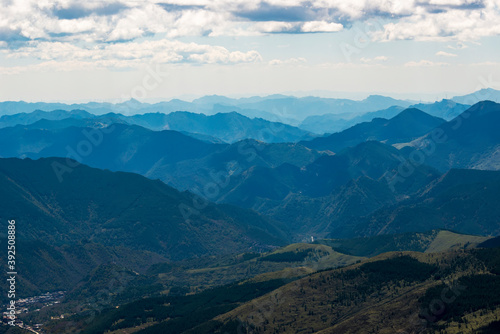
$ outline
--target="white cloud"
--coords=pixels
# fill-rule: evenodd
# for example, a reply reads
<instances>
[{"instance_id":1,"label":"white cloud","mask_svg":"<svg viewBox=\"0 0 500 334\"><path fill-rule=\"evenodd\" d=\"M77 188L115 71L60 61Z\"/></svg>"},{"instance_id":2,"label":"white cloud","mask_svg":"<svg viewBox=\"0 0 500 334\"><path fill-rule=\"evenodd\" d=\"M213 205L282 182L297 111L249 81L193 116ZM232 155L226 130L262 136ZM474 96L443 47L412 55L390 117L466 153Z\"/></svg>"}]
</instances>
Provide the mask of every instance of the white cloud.
<instances>
[{"instance_id":1,"label":"white cloud","mask_svg":"<svg viewBox=\"0 0 500 334\"><path fill-rule=\"evenodd\" d=\"M459 50L464 49L468 47L468 45L464 43L459 41L460 42L456 42L455 45L448 45L447 48L454 50Z\"/></svg>"},{"instance_id":2,"label":"white cloud","mask_svg":"<svg viewBox=\"0 0 500 334\"><path fill-rule=\"evenodd\" d=\"M254 25L254 29L259 32L268 33L274 33L287 32L292 30L295 26L295 24L288 22L273 21L269 21L267 22L259 22Z\"/></svg>"},{"instance_id":3,"label":"white cloud","mask_svg":"<svg viewBox=\"0 0 500 334\"><path fill-rule=\"evenodd\" d=\"M450 53L442 51L440 51L436 53L436 56L447 57L457 57L457 54Z\"/></svg>"},{"instance_id":4,"label":"white cloud","mask_svg":"<svg viewBox=\"0 0 500 334\"><path fill-rule=\"evenodd\" d=\"M245 52L239 51L230 51L223 47L167 40L163 39L140 42L130 42L100 45L90 48L81 47L68 42L31 42L27 45L16 50L3 50L7 58L18 58L33 57L43 62L30 68L32 70L41 70L51 67L56 61L62 64L61 70L71 69L86 68L93 64L92 68L135 68L146 62L150 62L160 64L185 62L205 64L221 63L228 64L258 62L262 61L261 55L255 50Z\"/></svg>"},{"instance_id":5,"label":"white cloud","mask_svg":"<svg viewBox=\"0 0 500 334\"><path fill-rule=\"evenodd\" d=\"M302 57L297 57L299 58L291 58L283 60L278 59L274 59L270 61L269 60L269 65L285 65L306 63L307 61L306 59Z\"/></svg>"},{"instance_id":6,"label":"white cloud","mask_svg":"<svg viewBox=\"0 0 500 334\"><path fill-rule=\"evenodd\" d=\"M205 52L201 53L194 53L189 55L187 59L200 63L205 63L209 64L218 63L232 63L253 62L262 61L262 58L258 52L254 51L246 52L246 53L238 51L230 52L226 49L222 47L213 47Z\"/></svg>"},{"instance_id":7,"label":"white cloud","mask_svg":"<svg viewBox=\"0 0 500 334\"><path fill-rule=\"evenodd\" d=\"M126 0L81 2L74 0L39 1L31 0L12 0L2 6L0 14L0 31L6 32L5 40L12 40L12 36L19 38L61 40L119 41L144 37L150 34L165 34L169 37L208 35L236 35L256 33L305 32L337 32L343 29L341 22L364 21L379 17L385 20L392 18L375 37L379 39L468 39L500 34L500 12L498 0L486 0L480 3L470 0L393 1L389 0L317 0L313 1L287 0L248 1L236 0L188 1L174 0L164 4L160 1L141 1L131 2Z\"/></svg>"},{"instance_id":8,"label":"white cloud","mask_svg":"<svg viewBox=\"0 0 500 334\"><path fill-rule=\"evenodd\" d=\"M423 67L442 66L446 66L450 65L449 63L441 62L435 62L427 60L422 60L418 62L412 61L408 62L403 65L406 67Z\"/></svg>"},{"instance_id":9,"label":"white cloud","mask_svg":"<svg viewBox=\"0 0 500 334\"><path fill-rule=\"evenodd\" d=\"M342 30L343 29L343 25L339 23L330 23L323 21L311 21L303 24L301 28L302 33L303 32L337 32Z\"/></svg>"},{"instance_id":10,"label":"white cloud","mask_svg":"<svg viewBox=\"0 0 500 334\"><path fill-rule=\"evenodd\" d=\"M444 1L435 3L441 5L436 11L430 11L424 6L415 8L415 14L400 19L390 23L385 24L382 30L374 33L373 37L378 40L400 40L409 39L423 41L473 41L485 36L492 36L500 34L500 3L497 1L483 1L485 8L478 8L474 6L466 1Z\"/></svg>"},{"instance_id":11,"label":"white cloud","mask_svg":"<svg viewBox=\"0 0 500 334\"><path fill-rule=\"evenodd\" d=\"M360 58L360 61L364 63L381 62L386 62L389 58L386 56L377 56L373 58L369 58L365 57Z\"/></svg>"},{"instance_id":12,"label":"white cloud","mask_svg":"<svg viewBox=\"0 0 500 334\"><path fill-rule=\"evenodd\" d=\"M283 33L313 33L318 32L333 33L341 31L352 22L364 22L370 38L380 41L402 40L451 41L457 43L448 45L451 50L468 47L463 41L473 42L484 36L500 35L500 0L421 0L396 1L390 0L198 0L156 0L134 1L120 0L80 2L75 0L38 1L34 0L11 0L3 2L0 14L0 49L11 49L14 54L48 60L52 59L69 60L76 53L77 57L91 52L93 59L102 59L112 54L117 47L112 47L110 43L121 43L133 47L130 43L138 40L167 38L167 44L180 37L199 36L241 36ZM254 51L224 51L213 45L211 50L206 49L200 53L184 54L169 48L154 56L165 62L174 61L223 62L221 63L260 61L261 57ZM153 57L151 51L131 50L122 50L118 54L128 56L141 54L145 57ZM57 51L48 45L61 47ZM380 58L369 61L385 61Z\"/></svg>"}]
</instances>

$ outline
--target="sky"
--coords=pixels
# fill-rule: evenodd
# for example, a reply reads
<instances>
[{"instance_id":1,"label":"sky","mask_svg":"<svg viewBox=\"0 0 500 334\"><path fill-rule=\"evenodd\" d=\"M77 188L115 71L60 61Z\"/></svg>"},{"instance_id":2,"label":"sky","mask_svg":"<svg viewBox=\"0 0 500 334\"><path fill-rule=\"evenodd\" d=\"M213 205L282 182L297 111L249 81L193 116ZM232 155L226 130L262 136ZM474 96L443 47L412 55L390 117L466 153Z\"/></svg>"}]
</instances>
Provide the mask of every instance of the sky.
<instances>
[{"instance_id":1,"label":"sky","mask_svg":"<svg viewBox=\"0 0 500 334\"><path fill-rule=\"evenodd\" d=\"M482 88L500 88L500 0L324 0L312 1L290 0L245 1L240 0L114 1L88 1L0 0L0 100L51 101L71 102L100 101L118 102L132 98L144 101L168 100L174 98L190 99L198 96L216 94L237 97L280 93L337 97L363 98L370 94L382 94L400 98L434 100L472 92Z\"/></svg>"}]
</instances>

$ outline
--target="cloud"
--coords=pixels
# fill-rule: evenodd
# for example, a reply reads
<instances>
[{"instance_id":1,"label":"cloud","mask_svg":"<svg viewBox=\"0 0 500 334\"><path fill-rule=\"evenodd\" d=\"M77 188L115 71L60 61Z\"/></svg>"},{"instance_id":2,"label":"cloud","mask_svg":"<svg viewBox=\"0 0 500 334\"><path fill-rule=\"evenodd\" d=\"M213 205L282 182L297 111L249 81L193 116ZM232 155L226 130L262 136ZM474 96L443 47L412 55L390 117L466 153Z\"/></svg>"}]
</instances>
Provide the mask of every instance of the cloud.
<instances>
[{"instance_id":1,"label":"cloud","mask_svg":"<svg viewBox=\"0 0 500 334\"><path fill-rule=\"evenodd\" d=\"M277 21L267 21L265 22L256 22L253 26L251 30L260 33L318 33L322 32L324 33L341 31L343 29L343 25L338 23L322 21L312 21L303 23L301 22Z\"/></svg>"},{"instance_id":2,"label":"cloud","mask_svg":"<svg viewBox=\"0 0 500 334\"><path fill-rule=\"evenodd\" d=\"M222 47L213 47L206 51L206 52L190 54L187 59L194 61L198 63L205 63L209 64L218 63L237 63L258 62L262 61L262 57L257 51L241 52L240 51L230 52L226 49Z\"/></svg>"},{"instance_id":3,"label":"cloud","mask_svg":"<svg viewBox=\"0 0 500 334\"><path fill-rule=\"evenodd\" d=\"M28 47L37 54L36 46L44 47L44 43L69 43L83 50L95 47L102 52L107 44L128 43L139 40L174 39L196 36L245 36L271 34L335 33L349 28L356 23L364 24L369 31L368 36L376 41L409 40L428 41L453 41L449 48L466 48L464 42L473 42L482 37L500 35L500 0L417 0L401 1L383 0L161 0L130 1L124 0L96 1L83 2L74 0L38 1L34 0L10 0L3 2L0 14L0 48L13 51ZM254 53L243 52L232 55L214 48L203 55L180 55L184 61L213 62L256 61L260 58Z\"/></svg>"},{"instance_id":4,"label":"cloud","mask_svg":"<svg viewBox=\"0 0 500 334\"><path fill-rule=\"evenodd\" d=\"M494 36L500 34L500 3L497 1L482 1L480 5L476 5L477 1L455 1L430 1L416 4L414 9L414 14L383 25L383 29L373 34L374 39L383 41L392 40L446 41L473 41L485 36ZM439 10L429 10L429 8L439 8Z\"/></svg>"},{"instance_id":5,"label":"cloud","mask_svg":"<svg viewBox=\"0 0 500 334\"><path fill-rule=\"evenodd\" d=\"M360 61L364 63L381 62L386 62L389 58L386 56L379 56L372 58L368 58L364 57L360 58Z\"/></svg>"},{"instance_id":6,"label":"cloud","mask_svg":"<svg viewBox=\"0 0 500 334\"><path fill-rule=\"evenodd\" d=\"M87 17L91 15L108 16L117 14L121 11L127 8L126 4L117 2L106 3L102 2L95 2L88 4L84 5L84 3L58 3L52 10L53 15L54 15L60 19L65 19L70 20L82 18Z\"/></svg>"},{"instance_id":7,"label":"cloud","mask_svg":"<svg viewBox=\"0 0 500 334\"><path fill-rule=\"evenodd\" d=\"M440 51L436 53L436 56L447 57L457 57L457 54L450 53L442 51Z\"/></svg>"},{"instance_id":8,"label":"cloud","mask_svg":"<svg viewBox=\"0 0 500 334\"><path fill-rule=\"evenodd\" d=\"M293 23L289 22L271 21L267 22L259 22L254 25L254 30L264 33L276 33L289 32L293 31L297 29L297 25Z\"/></svg>"},{"instance_id":9,"label":"cloud","mask_svg":"<svg viewBox=\"0 0 500 334\"><path fill-rule=\"evenodd\" d=\"M335 32L340 31L343 29L343 25L338 23L332 23L334 22L329 23L324 21L311 21L303 24L301 28L301 31L306 33L315 32Z\"/></svg>"},{"instance_id":10,"label":"cloud","mask_svg":"<svg viewBox=\"0 0 500 334\"><path fill-rule=\"evenodd\" d=\"M442 66L446 66L450 65L449 63L441 62L435 62L427 60L422 60L418 62L412 61L408 62L403 65L406 67L427 67Z\"/></svg>"},{"instance_id":11,"label":"cloud","mask_svg":"<svg viewBox=\"0 0 500 334\"><path fill-rule=\"evenodd\" d=\"M187 43L163 39L139 42L133 42L105 44L91 48L86 48L67 42L42 42L32 41L26 46L13 50L3 50L7 58L20 58L33 57L42 62L30 68L34 70L41 70L51 67L54 62L60 62L63 69L85 69L89 67L98 68L136 68L147 62L160 64L177 63L212 64L216 63L223 64L230 64L256 62L262 62L262 56L255 50L245 52L239 51L230 51L223 47L192 43Z\"/></svg>"},{"instance_id":12,"label":"cloud","mask_svg":"<svg viewBox=\"0 0 500 334\"><path fill-rule=\"evenodd\" d=\"M464 43L459 41L454 44L456 45L448 45L447 48L455 50L459 50L464 49L468 47L469 46Z\"/></svg>"},{"instance_id":13,"label":"cloud","mask_svg":"<svg viewBox=\"0 0 500 334\"><path fill-rule=\"evenodd\" d=\"M307 21L313 19L316 15L311 7L297 6L292 5L288 6L282 6L275 4L271 4L267 2L263 2L258 6L249 8L237 9L233 11L233 15L252 21L260 22L261 21L275 21L292 22Z\"/></svg>"},{"instance_id":14,"label":"cloud","mask_svg":"<svg viewBox=\"0 0 500 334\"><path fill-rule=\"evenodd\" d=\"M305 63L308 61L306 59L302 57L297 57L299 58L291 58L283 60L278 59L274 59L270 61L269 60L269 65L281 65L300 64Z\"/></svg>"}]
</instances>

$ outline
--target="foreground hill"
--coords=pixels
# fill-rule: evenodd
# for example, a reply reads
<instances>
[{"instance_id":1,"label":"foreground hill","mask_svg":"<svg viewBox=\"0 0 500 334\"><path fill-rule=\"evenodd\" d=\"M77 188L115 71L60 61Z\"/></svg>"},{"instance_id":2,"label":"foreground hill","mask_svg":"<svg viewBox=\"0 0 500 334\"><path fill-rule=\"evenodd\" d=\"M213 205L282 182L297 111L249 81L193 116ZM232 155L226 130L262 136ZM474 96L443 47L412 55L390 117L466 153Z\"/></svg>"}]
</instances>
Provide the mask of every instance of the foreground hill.
<instances>
[{"instance_id":1,"label":"foreground hill","mask_svg":"<svg viewBox=\"0 0 500 334\"><path fill-rule=\"evenodd\" d=\"M426 134L433 129L444 123L443 119L431 116L417 109L407 109L390 119L376 118L369 122L361 123L341 132L324 137L316 138L307 142L301 142L303 145L316 150L328 150L334 152L338 152L348 147L351 147L368 140L374 140L384 142L389 144L409 142L421 136Z\"/></svg>"},{"instance_id":2,"label":"foreground hill","mask_svg":"<svg viewBox=\"0 0 500 334\"><path fill-rule=\"evenodd\" d=\"M16 261L18 267L24 270L18 273L17 280L18 297L22 298L40 295L47 292L60 291L70 291L96 268L100 266L113 263L139 273L144 274L151 265L166 262L165 258L155 253L133 249L122 246L106 246L86 241L56 246L49 245L39 240L18 239L16 243L17 256ZM7 239L0 241L0 246L7 249ZM8 302L7 294L1 297L1 302ZM23 221L19 219L18 224L20 229L24 228ZM7 261L6 257L2 256L3 260ZM6 275L2 274L2 279Z\"/></svg>"},{"instance_id":3,"label":"foreground hill","mask_svg":"<svg viewBox=\"0 0 500 334\"><path fill-rule=\"evenodd\" d=\"M474 250L463 252L424 255L420 253L387 253L362 264L336 270L321 272L288 284L254 300L248 302L234 310L216 318L211 322L197 328L197 333L221 333L230 328L248 329L255 333L298 332L325 333L396 333L401 332L452 333L459 329L461 333L488 333L488 326L495 326L495 321L500 313L500 295L498 291L498 262L500 251L496 250ZM438 310L433 302L442 305ZM453 283L447 283L453 277Z\"/></svg>"},{"instance_id":4,"label":"foreground hill","mask_svg":"<svg viewBox=\"0 0 500 334\"><path fill-rule=\"evenodd\" d=\"M318 333L444 333L454 333L458 330L463 333L493 333L500 313L500 298L498 293L500 250L496 248L486 249L473 249L424 254L417 252L397 252L385 253L359 263L332 270L322 270L298 278L290 271L284 271L265 277L240 282L192 295L148 298L102 311L91 323L85 321L85 314L50 323L46 328L52 330L63 328L72 332L93 333L133 331L139 333L179 333L216 334L246 332L255 333L295 333L299 332ZM282 259L305 257L302 248L292 245L287 249L261 257L276 261Z\"/></svg>"},{"instance_id":5,"label":"foreground hill","mask_svg":"<svg viewBox=\"0 0 500 334\"><path fill-rule=\"evenodd\" d=\"M193 194L180 192L159 181L154 181L135 174L100 170L81 165L68 167L67 160L52 158L38 160L0 159L0 208L2 224L7 224L7 219L15 219L19 223L18 238L39 240L51 245L71 244L87 240L107 246L119 246L156 252L168 258L177 259L201 255L230 253L271 248L284 242L285 235L274 225L252 211L200 201ZM65 173L62 179L57 176L60 167Z\"/></svg>"},{"instance_id":6,"label":"foreground hill","mask_svg":"<svg viewBox=\"0 0 500 334\"><path fill-rule=\"evenodd\" d=\"M372 257L387 252L401 251L432 252L439 252L454 249L464 249L478 246L483 248L483 243L494 241L491 237L477 236L456 233L448 230L433 230L424 232L411 232L400 234L391 234L377 235L369 237L346 239L325 239L316 241L316 243L327 245L342 253L357 256Z\"/></svg>"}]
</instances>

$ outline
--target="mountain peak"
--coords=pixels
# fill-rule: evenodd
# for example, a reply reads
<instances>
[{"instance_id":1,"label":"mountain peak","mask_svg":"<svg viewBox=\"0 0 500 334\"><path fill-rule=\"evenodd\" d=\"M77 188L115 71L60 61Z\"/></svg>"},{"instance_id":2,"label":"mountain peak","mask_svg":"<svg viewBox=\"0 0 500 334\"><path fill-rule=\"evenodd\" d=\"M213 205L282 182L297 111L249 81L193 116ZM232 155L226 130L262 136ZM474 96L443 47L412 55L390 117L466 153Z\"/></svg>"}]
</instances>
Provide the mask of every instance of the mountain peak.
<instances>
[{"instance_id":1,"label":"mountain peak","mask_svg":"<svg viewBox=\"0 0 500 334\"><path fill-rule=\"evenodd\" d=\"M452 98L455 102L472 105L473 104L481 101L490 100L495 101L499 101L500 97L500 91L492 88L484 88L471 94L460 96L456 96Z\"/></svg>"},{"instance_id":2,"label":"mountain peak","mask_svg":"<svg viewBox=\"0 0 500 334\"><path fill-rule=\"evenodd\" d=\"M434 119L435 117L430 115L427 113L417 108L407 108L391 119L391 120L408 119L410 118L414 119L418 117L420 119L425 118Z\"/></svg>"},{"instance_id":3,"label":"mountain peak","mask_svg":"<svg viewBox=\"0 0 500 334\"><path fill-rule=\"evenodd\" d=\"M432 128L436 127L445 122L445 120L441 118L433 116L417 108L409 108L404 110L394 117L388 121L388 125L395 127L401 127L401 129L411 127L422 127L428 130Z\"/></svg>"},{"instance_id":4,"label":"mountain peak","mask_svg":"<svg viewBox=\"0 0 500 334\"><path fill-rule=\"evenodd\" d=\"M397 101L397 100L391 97L389 97L381 95L373 94L375 95L370 95L362 101L371 103L380 102Z\"/></svg>"},{"instance_id":5,"label":"mountain peak","mask_svg":"<svg viewBox=\"0 0 500 334\"><path fill-rule=\"evenodd\" d=\"M483 116L492 113L500 113L500 104L489 100L485 100L477 103L467 110L466 112L474 116Z\"/></svg>"}]
</instances>

